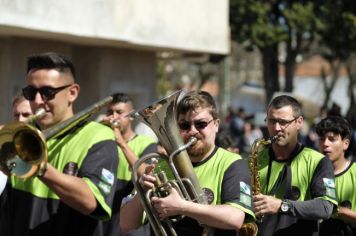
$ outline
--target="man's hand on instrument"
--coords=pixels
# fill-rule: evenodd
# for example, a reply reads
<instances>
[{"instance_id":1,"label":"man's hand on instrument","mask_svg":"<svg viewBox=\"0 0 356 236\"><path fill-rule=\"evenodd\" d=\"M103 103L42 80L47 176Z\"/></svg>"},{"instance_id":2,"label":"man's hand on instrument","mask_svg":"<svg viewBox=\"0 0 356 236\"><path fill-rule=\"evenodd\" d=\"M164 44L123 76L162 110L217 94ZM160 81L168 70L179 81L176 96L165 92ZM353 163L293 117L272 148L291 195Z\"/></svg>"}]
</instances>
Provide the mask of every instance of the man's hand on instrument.
<instances>
[{"instance_id":1,"label":"man's hand on instrument","mask_svg":"<svg viewBox=\"0 0 356 236\"><path fill-rule=\"evenodd\" d=\"M113 129L115 136L117 144L121 147L127 144L122 135L120 129L120 127L113 127Z\"/></svg>"},{"instance_id":2,"label":"man's hand on instrument","mask_svg":"<svg viewBox=\"0 0 356 236\"><path fill-rule=\"evenodd\" d=\"M276 198L271 196L260 194L259 195L255 195L253 199L254 201L254 203L255 213L257 217L262 217L263 215L274 214L278 212L279 212L282 200Z\"/></svg>"},{"instance_id":3,"label":"man's hand on instrument","mask_svg":"<svg viewBox=\"0 0 356 236\"><path fill-rule=\"evenodd\" d=\"M160 219L162 219L166 218L170 216L181 215L183 211L186 200L185 200L180 196L175 188L172 188L170 194L166 197L161 198L157 197L152 197L151 201L153 206L156 210L159 215Z\"/></svg>"},{"instance_id":4,"label":"man's hand on instrument","mask_svg":"<svg viewBox=\"0 0 356 236\"><path fill-rule=\"evenodd\" d=\"M141 177L139 178L139 182L143 189L146 191L149 189L152 189L154 186L155 181L156 183L156 178L152 175L154 170L155 166L154 164L150 164L145 167L145 170Z\"/></svg>"}]
</instances>

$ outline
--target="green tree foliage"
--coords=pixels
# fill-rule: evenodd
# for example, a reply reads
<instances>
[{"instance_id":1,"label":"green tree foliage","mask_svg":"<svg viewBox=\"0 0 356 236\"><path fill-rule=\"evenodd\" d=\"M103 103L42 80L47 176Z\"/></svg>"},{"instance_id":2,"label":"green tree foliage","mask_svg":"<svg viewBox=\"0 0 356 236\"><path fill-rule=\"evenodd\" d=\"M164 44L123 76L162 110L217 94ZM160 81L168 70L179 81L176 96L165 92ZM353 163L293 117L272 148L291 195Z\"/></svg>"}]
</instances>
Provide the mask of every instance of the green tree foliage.
<instances>
[{"instance_id":1,"label":"green tree foliage","mask_svg":"<svg viewBox=\"0 0 356 236\"><path fill-rule=\"evenodd\" d=\"M259 49L262 55L263 71L263 75L266 93L266 101L270 100L274 92L280 91L278 70L279 64L278 58L279 54L279 46L282 42L286 47L286 56L283 62L285 66L285 81L284 90L290 92L293 90L293 79L295 67L296 56L303 51L308 50L315 37L316 30L320 24L319 19L315 16L316 10L319 6L312 1L298 1L272 0L268 1L256 0L230 0L230 21L233 39L245 44L246 48L251 50L255 48Z\"/></svg>"},{"instance_id":2,"label":"green tree foliage","mask_svg":"<svg viewBox=\"0 0 356 236\"><path fill-rule=\"evenodd\" d=\"M325 1L320 1L322 4L319 10L320 26L318 30L320 37L319 41L323 49L321 55L330 63L332 76L331 85L325 89L326 93L324 104L328 103L330 95L333 85L339 76L340 68L345 66L349 83L349 89L350 105L349 110L347 115L350 116L356 113L356 105L354 92L354 88L356 84L356 71L354 68L355 64L356 40L356 6L354 1L350 0L329 0ZM324 85L325 87L326 82L325 80Z\"/></svg>"}]
</instances>

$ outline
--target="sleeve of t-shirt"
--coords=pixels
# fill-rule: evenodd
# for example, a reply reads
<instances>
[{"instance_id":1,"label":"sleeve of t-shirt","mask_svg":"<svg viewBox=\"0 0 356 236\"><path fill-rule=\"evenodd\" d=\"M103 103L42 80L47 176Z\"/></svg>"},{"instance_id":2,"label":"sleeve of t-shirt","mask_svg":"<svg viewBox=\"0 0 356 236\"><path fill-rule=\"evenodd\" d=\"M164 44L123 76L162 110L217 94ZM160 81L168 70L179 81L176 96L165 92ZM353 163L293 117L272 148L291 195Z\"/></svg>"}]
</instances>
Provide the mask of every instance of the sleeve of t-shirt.
<instances>
[{"instance_id":1,"label":"sleeve of t-shirt","mask_svg":"<svg viewBox=\"0 0 356 236\"><path fill-rule=\"evenodd\" d=\"M153 153L157 153L157 144L155 143L151 143L153 144L148 145L143 151L140 156L141 157L142 157L148 154Z\"/></svg>"},{"instance_id":2,"label":"sleeve of t-shirt","mask_svg":"<svg viewBox=\"0 0 356 236\"><path fill-rule=\"evenodd\" d=\"M335 184L335 180L332 163L331 162L328 158L324 157L320 161L314 172L310 187L310 191L311 197L312 199L317 198L321 198L325 200L327 200L337 205L336 198Z\"/></svg>"},{"instance_id":3,"label":"sleeve of t-shirt","mask_svg":"<svg viewBox=\"0 0 356 236\"><path fill-rule=\"evenodd\" d=\"M250 183L250 176L248 166L245 160L241 159L232 163L228 169L225 172L222 184L222 194L221 198L222 204L232 205L236 207L253 217L255 217L253 211L252 197L252 193Z\"/></svg>"},{"instance_id":4,"label":"sleeve of t-shirt","mask_svg":"<svg viewBox=\"0 0 356 236\"><path fill-rule=\"evenodd\" d=\"M86 157L85 158L79 171L79 176L83 178L87 183L92 191L98 203L98 207L91 215L96 218L103 219L109 219L111 215L111 208L113 201L114 195L113 186L115 186L116 176L118 164L118 151L116 143L112 140L105 140L95 144L89 149Z\"/></svg>"}]
</instances>

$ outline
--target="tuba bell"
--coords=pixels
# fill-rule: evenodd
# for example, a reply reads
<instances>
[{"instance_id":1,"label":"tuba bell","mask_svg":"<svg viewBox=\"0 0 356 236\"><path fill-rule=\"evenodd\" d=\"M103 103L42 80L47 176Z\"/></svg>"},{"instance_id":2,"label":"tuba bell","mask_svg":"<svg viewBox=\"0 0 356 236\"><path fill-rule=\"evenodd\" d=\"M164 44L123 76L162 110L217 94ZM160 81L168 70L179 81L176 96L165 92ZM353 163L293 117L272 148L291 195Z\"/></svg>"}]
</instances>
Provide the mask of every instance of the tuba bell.
<instances>
[{"instance_id":1,"label":"tuba bell","mask_svg":"<svg viewBox=\"0 0 356 236\"><path fill-rule=\"evenodd\" d=\"M35 115L25 122L13 122L5 125L0 131L0 166L7 172L20 178L28 178L45 172L47 160L47 150L46 141L59 136L84 121L97 112L103 107L107 105L112 101L112 97L110 96L90 106L84 110L78 113L69 119L58 124L48 129L41 131L31 124L42 117L44 114L44 110L36 113Z\"/></svg>"},{"instance_id":2,"label":"tuba bell","mask_svg":"<svg viewBox=\"0 0 356 236\"><path fill-rule=\"evenodd\" d=\"M185 216L179 216L161 221L151 204L150 199L154 196L163 197L168 195L171 188L175 188L180 195L187 200L205 204L207 204L207 200L200 186L199 181L195 173L191 162L186 150L189 146L194 145L197 139L193 138L185 145L180 136L176 120L176 111L177 101L181 92L177 91L163 99L158 101L143 109L129 115L135 118L138 118L151 128L156 135L160 143L167 152L167 156L155 154L149 154L139 159L134 165L132 175L134 186L140 196L141 202L154 232L158 236L163 236L168 235L167 227L172 235L177 235L172 226L172 222L176 222ZM156 166L154 175L157 180L153 189L145 192L138 181L138 169L140 165L148 162L159 162ZM161 161L167 166L160 167ZM166 173L170 171L171 177Z\"/></svg>"}]
</instances>

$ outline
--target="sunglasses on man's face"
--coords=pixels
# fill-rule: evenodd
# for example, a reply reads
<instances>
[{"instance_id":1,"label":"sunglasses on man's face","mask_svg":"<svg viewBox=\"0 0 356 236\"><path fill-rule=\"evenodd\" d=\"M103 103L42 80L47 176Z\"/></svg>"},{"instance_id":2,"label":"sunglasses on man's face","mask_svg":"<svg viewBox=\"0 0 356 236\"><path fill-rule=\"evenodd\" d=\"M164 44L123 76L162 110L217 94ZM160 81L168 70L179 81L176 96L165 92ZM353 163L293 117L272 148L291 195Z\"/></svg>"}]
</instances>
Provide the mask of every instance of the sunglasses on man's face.
<instances>
[{"instance_id":1,"label":"sunglasses on man's face","mask_svg":"<svg viewBox=\"0 0 356 236\"><path fill-rule=\"evenodd\" d=\"M183 121L178 123L179 129L182 130L186 131L190 130L192 125L194 125L195 129L200 130L202 130L206 128L211 122L215 120L216 119L213 119L209 121L194 121L192 124L191 122Z\"/></svg>"},{"instance_id":2,"label":"sunglasses on man's face","mask_svg":"<svg viewBox=\"0 0 356 236\"><path fill-rule=\"evenodd\" d=\"M67 85L56 88L51 87L47 86L39 88L36 88L30 85L22 89L23 95L27 100L32 101L35 99L37 93L40 93L41 97L44 101L48 101L53 99L57 93L72 85L73 84L68 84L70 85Z\"/></svg>"}]
</instances>

